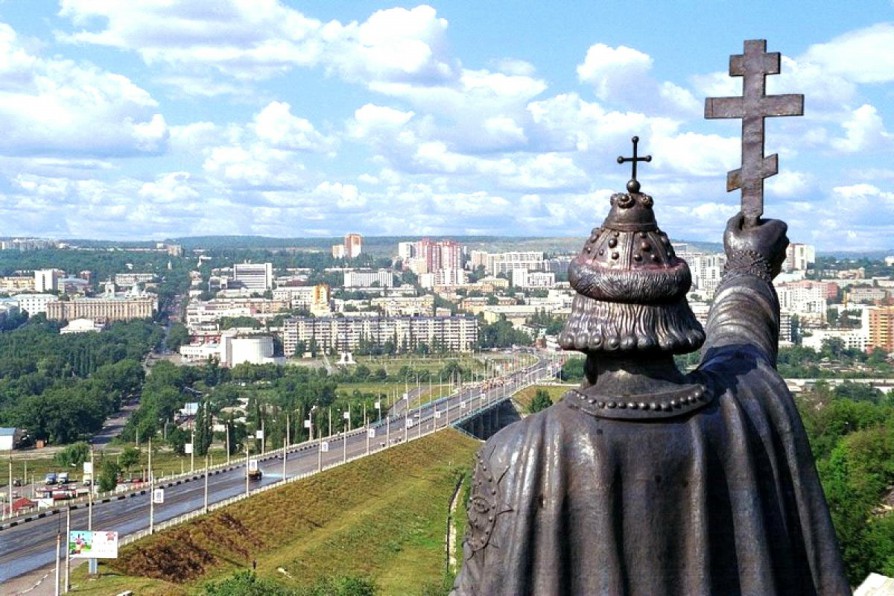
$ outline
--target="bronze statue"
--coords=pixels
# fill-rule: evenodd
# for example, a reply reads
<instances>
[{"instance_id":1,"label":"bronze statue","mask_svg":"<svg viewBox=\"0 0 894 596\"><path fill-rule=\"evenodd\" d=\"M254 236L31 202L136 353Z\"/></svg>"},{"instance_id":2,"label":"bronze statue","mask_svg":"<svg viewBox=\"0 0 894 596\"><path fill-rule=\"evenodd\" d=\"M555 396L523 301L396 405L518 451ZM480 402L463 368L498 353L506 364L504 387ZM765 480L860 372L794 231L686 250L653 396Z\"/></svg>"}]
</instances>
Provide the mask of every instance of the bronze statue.
<instances>
[{"instance_id":1,"label":"bronze statue","mask_svg":"<svg viewBox=\"0 0 894 596\"><path fill-rule=\"evenodd\" d=\"M595 229L569 268L569 280L578 293L559 341L563 348L586 353L585 381L555 405L508 427L489 440L478 453L469 503L463 565L454 590L456 595L660 594L850 594L836 540L807 439L789 391L775 369L780 310L771 279L779 272L788 241L784 222L761 219L750 198L746 209L729 220L723 237L728 263L704 332L685 300L691 281L688 267L656 224L652 196L642 193L634 172L626 192L612 195L610 212L602 226ZM698 369L686 375L677 369L672 355L696 350L705 342Z\"/></svg>"}]
</instances>

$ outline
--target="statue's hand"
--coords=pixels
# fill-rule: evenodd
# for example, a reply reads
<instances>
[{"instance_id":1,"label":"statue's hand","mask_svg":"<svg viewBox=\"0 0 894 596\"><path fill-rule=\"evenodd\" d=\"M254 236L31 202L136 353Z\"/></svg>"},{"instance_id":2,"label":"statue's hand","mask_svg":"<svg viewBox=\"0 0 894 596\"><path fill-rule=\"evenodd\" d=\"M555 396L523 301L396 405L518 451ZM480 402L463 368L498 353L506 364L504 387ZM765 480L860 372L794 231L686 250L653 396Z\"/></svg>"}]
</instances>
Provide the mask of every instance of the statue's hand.
<instances>
[{"instance_id":1,"label":"statue's hand","mask_svg":"<svg viewBox=\"0 0 894 596\"><path fill-rule=\"evenodd\" d=\"M774 278L780 271L789 241L786 234L787 230L787 224L781 220L769 219L747 220L742 213L738 213L729 220L724 235L724 246L728 259L739 258L749 254L764 259L770 266L771 274Z\"/></svg>"}]
</instances>

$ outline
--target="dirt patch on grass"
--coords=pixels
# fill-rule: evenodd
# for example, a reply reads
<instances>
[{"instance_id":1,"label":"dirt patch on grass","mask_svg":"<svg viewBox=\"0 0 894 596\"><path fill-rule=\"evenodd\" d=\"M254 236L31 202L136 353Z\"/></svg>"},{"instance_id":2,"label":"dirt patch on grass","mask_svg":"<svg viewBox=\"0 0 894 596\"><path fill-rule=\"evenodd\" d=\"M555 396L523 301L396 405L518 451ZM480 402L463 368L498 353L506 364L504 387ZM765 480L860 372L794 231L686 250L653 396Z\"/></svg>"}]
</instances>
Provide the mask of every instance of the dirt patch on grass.
<instances>
[{"instance_id":1,"label":"dirt patch on grass","mask_svg":"<svg viewBox=\"0 0 894 596\"><path fill-rule=\"evenodd\" d=\"M125 548L111 567L124 574L154 578L176 583L187 583L201 577L211 569L224 562L244 563L250 560L251 554L264 546L264 542L241 521L226 509L192 523L183 525Z\"/></svg>"}]
</instances>

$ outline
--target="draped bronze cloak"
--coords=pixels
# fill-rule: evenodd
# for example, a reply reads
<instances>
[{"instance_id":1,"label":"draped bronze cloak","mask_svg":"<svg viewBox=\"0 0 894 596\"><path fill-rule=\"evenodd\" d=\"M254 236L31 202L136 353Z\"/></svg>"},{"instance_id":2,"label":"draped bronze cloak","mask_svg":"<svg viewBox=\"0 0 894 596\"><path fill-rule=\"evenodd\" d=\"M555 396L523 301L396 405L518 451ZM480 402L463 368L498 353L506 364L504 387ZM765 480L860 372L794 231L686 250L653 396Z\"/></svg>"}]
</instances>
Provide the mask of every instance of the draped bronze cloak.
<instances>
[{"instance_id":1,"label":"draped bronze cloak","mask_svg":"<svg viewBox=\"0 0 894 596\"><path fill-rule=\"evenodd\" d=\"M570 397L499 432L479 450L468 508L469 524L464 546L464 562L453 593L458 595L661 594L690 595L849 594L835 535L803 427L790 394L775 368L779 305L771 285L754 276L732 276L719 287L707 328L707 341L701 365L686 381L703 387L708 398L700 409L662 418L612 419L581 407Z\"/></svg>"}]
</instances>

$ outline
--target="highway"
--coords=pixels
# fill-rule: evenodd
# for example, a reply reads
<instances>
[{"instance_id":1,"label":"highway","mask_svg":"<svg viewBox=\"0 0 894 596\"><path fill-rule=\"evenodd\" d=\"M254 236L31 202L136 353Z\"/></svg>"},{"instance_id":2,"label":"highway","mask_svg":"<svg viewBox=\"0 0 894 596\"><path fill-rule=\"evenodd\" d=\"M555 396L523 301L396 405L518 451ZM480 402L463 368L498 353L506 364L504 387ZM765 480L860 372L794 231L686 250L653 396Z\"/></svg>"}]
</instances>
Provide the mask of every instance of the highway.
<instances>
[{"instance_id":1,"label":"highway","mask_svg":"<svg viewBox=\"0 0 894 596\"><path fill-rule=\"evenodd\" d=\"M407 414L393 412L383 420L349 432L346 438L344 433L292 446L288 451L285 464L285 480L291 479L339 464L446 427L499 403L523 387L554 374L559 365L541 356L534 364L490 382L489 386L467 385L452 395L423 405L410 411L410 427L407 423ZM55 564L57 534L61 534L64 554L68 506L63 506L3 523L0 527L0 584L20 575ZM258 481L247 481L245 458L213 467L207 477L207 500L210 508L259 489L283 482L283 449L257 456L264 477ZM109 497L104 495L92 506L92 530L118 531L120 540L147 534L150 524L150 492L147 487ZM157 531L164 522L204 509L206 496L204 470L198 470L193 474L180 475L170 479L156 479L155 488L165 488L164 503L154 505L153 528ZM71 530L88 530L88 507L84 502L70 509Z\"/></svg>"}]
</instances>

